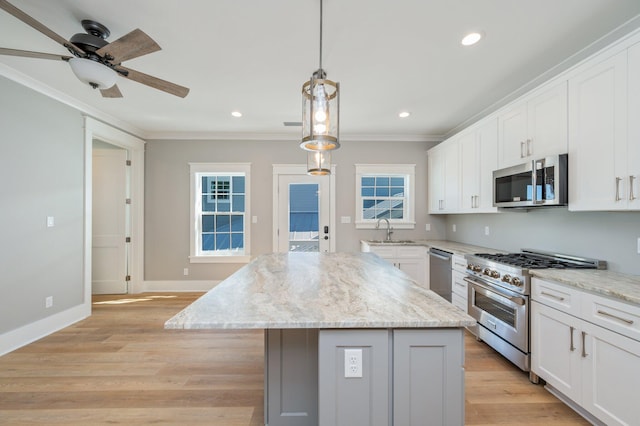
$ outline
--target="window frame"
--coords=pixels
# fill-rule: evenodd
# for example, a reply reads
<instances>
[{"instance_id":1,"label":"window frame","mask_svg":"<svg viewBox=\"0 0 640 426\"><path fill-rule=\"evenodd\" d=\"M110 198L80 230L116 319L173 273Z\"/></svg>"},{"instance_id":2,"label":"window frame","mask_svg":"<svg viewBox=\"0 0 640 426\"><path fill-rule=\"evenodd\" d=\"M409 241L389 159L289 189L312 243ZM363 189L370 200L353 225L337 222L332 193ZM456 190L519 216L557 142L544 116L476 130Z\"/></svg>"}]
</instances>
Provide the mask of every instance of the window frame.
<instances>
[{"instance_id":1,"label":"window frame","mask_svg":"<svg viewBox=\"0 0 640 426\"><path fill-rule=\"evenodd\" d=\"M405 190L404 195L405 201L403 205L403 219L389 219L391 226L396 229L414 229L416 224L415 221L415 164L355 164L356 204L355 221L356 229L376 229L377 225L378 219L365 219L363 216L363 199L367 197L362 197L362 178L366 176L377 177L403 177L405 180Z\"/></svg>"},{"instance_id":2,"label":"window frame","mask_svg":"<svg viewBox=\"0 0 640 426\"><path fill-rule=\"evenodd\" d=\"M251 260L250 249L250 227L251 223L250 196L250 179L251 163L189 163L190 173L190 247L189 263L247 263ZM201 250L201 237L202 231L201 227L202 179L202 175L240 176L244 176L245 198L243 225L243 243L244 249L242 254L225 253L213 254L203 254Z\"/></svg>"}]
</instances>

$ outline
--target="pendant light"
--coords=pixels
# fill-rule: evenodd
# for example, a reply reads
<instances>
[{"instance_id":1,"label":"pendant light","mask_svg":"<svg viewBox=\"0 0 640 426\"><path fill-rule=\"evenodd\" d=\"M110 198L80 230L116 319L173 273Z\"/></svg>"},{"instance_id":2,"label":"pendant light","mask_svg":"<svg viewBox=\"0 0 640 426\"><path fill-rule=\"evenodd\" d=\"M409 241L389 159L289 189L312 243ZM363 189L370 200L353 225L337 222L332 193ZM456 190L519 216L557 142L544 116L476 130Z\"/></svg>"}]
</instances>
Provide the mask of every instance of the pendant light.
<instances>
[{"instance_id":1,"label":"pendant light","mask_svg":"<svg viewBox=\"0 0 640 426\"><path fill-rule=\"evenodd\" d=\"M326 73L322 67L322 46L323 0L320 0L320 43L319 68L314 72L309 81L305 82L302 87L303 112L302 123L302 141L299 146L306 151L330 151L340 147L339 138L339 83L326 79ZM308 160L312 160L310 153Z\"/></svg>"},{"instance_id":2,"label":"pendant light","mask_svg":"<svg viewBox=\"0 0 640 426\"><path fill-rule=\"evenodd\" d=\"M331 174L331 150L326 150L322 151L316 150L318 151L307 151L307 174L311 175L320 176L327 175Z\"/></svg>"}]
</instances>

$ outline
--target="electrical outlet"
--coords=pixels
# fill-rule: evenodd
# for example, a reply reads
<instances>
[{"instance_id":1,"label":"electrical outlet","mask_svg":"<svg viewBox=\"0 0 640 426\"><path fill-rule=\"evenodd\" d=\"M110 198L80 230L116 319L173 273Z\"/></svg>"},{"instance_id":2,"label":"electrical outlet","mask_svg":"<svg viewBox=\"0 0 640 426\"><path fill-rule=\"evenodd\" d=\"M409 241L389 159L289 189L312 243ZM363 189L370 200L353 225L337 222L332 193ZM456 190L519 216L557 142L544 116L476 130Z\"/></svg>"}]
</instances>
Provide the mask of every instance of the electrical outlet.
<instances>
[{"instance_id":1,"label":"electrical outlet","mask_svg":"<svg viewBox=\"0 0 640 426\"><path fill-rule=\"evenodd\" d=\"M189 274L189 270L188 268L184 268L183 270L183 274L184 276L188 276Z\"/></svg>"},{"instance_id":2,"label":"electrical outlet","mask_svg":"<svg viewBox=\"0 0 640 426\"><path fill-rule=\"evenodd\" d=\"M55 225L55 220L53 216L47 216L47 221L46 219L47 227L54 227Z\"/></svg>"},{"instance_id":3,"label":"electrical outlet","mask_svg":"<svg viewBox=\"0 0 640 426\"><path fill-rule=\"evenodd\" d=\"M490 230L489 226L485 226L484 231L484 232L486 236L490 235Z\"/></svg>"},{"instance_id":4,"label":"electrical outlet","mask_svg":"<svg viewBox=\"0 0 640 426\"><path fill-rule=\"evenodd\" d=\"M637 253L640 254L640 236L637 240Z\"/></svg>"},{"instance_id":5,"label":"electrical outlet","mask_svg":"<svg viewBox=\"0 0 640 426\"><path fill-rule=\"evenodd\" d=\"M455 232L456 232L457 229L456 224L453 224L452 227L452 231Z\"/></svg>"},{"instance_id":6,"label":"electrical outlet","mask_svg":"<svg viewBox=\"0 0 640 426\"><path fill-rule=\"evenodd\" d=\"M252 216L252 222L253 224L257 224L258 222L258 217L256 216Z\"/></svg>"},{"instance_id":7,"label":"electrical outlet","mask_svg":"<svg viewBox=\"0 0 640 426\"><path fill-rule=\"evenodd\" d=\"M45 308L51 308L53 305L53 296L49 296L45 298Z\"/></svg>"},{"instance_id":8,"label":"electrical outlet","mask_svg":"<svg viewBox=\"0 0 640 426\"><path fill-rule=\"evenodd\" d=\"M425 230L427 231L431 231L431 227L430 223L426 223L428 224L425 224Z\"/></svg>"},{"instance_id":9,"label":"electrical outlet","mask_svg":"<svg viewBox=\"0 0 640 426\"><path fill-rule=\"evenodd\" d=\"M344 374L345 378L362 378L362 349L345 349L344 353L345 355L345 372Z\"/></svg>"},{"instance_id":10,"label":"electrical outlet","mask_svg":"<svg viewBox=\"0 0 640 426\"><path fill-rule=\"evenodd\" d=\"M347 224L351 223L351 217L349 216L341 216L341 223L343 224Z\"/></svg>"}]
</instances>

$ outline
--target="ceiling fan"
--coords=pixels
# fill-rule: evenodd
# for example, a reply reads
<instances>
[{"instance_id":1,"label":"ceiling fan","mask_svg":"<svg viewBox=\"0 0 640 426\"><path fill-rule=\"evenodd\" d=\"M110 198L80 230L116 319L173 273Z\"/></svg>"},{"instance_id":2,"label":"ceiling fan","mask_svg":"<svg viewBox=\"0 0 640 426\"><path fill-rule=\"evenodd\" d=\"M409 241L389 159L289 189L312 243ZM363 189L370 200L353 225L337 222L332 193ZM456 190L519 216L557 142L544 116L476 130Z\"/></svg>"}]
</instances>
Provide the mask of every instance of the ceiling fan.
<instances>
[{"instance_id":1,"label":"ceiling fan","mask_svg":"<svg viewBox=\"0 0 640 426\"><path fill-rule=\"evenodd\" d=\"M120 65L123 61L142 56L160 50L160 46L143 31L136 29L111 42L105 40L111 34L107 27L95 21L85 19L81 22L86 33L75 34L68 41L32 17L5 0L0 0L0 8L67 48L73 56L69 56L4 48L0 48L0 54L6 55L65 61L69 63L75 75L82 81L95 89L99 89L103 97L112 98L119 98L123 96L115 83L118 75L159 90L184 98L190 92L188 88L149 75Z\"/></svg>"}]
</instances>

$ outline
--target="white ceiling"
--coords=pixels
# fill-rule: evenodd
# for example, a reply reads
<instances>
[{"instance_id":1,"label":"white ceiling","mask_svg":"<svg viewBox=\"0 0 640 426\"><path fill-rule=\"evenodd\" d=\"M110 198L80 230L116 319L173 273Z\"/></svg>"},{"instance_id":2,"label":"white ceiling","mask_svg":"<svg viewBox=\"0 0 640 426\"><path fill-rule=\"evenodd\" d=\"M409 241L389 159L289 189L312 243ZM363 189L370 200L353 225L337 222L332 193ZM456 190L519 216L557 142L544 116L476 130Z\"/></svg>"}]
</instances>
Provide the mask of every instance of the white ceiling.
<instances>
[{"instance_id":1,"label":"white ceiling","mask_svg":"<svg viewBox=\"0 0 640 426\"><path fill-rule=\"evenodd\" d=\"M618 34L640 26L640 0L324 0L323 64L329 78L341 83L341 137L410 140L427 140L442 137L504 102L509 95L627 22ZM81 19L96 19L111 30L110 42L138 27L155 39L164 50L125 62L126 66L191 88L185 100L121 78L118 84L125 98L107 99L77 80L65 62L16 57L0 56L0 74L23 81L31 78L93 114L113 121L144 138L236 136L297 139L301 129L283 127L283 122L301 120L301 86L319 66L319 0L9 0L15 5L67 39L82 30ZM66 49L7 13L0 11L0 47L66 54ZM461 47L460 38L472 29L484 32L486 37L475 47ZM402 121L396 116L403 109L413 114ZM243 118L232 118L231 110L241 110Z\"/></svg>"}]
</instances>

